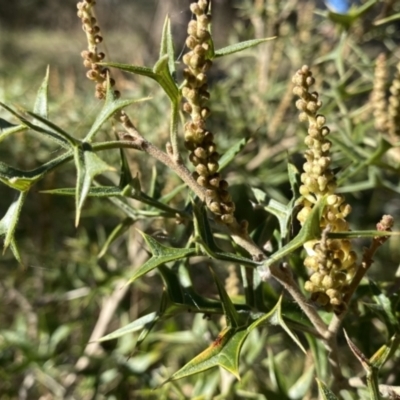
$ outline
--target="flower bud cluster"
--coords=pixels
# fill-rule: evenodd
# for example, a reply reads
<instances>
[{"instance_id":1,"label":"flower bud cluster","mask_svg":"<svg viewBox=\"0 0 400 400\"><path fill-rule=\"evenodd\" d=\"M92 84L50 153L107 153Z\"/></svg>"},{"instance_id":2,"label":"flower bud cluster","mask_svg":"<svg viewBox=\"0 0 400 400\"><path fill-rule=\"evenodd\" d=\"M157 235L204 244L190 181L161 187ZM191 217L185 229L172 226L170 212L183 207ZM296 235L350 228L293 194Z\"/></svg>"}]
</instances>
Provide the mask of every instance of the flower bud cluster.
<instances>
[{"instance_id":1,"label":"flower bud cluster","mask_svg":"<svg viewBox=\"0 0 400 400\"><path fill-rule=\"evenodd\" d=\"M343 306L343 295L355 272L356 264L356 254L351 249L351 244L349 240L327 239L327 232L349 231L349 226L345 219L351 211L351 207L347 204L342 196L335 195L336 185L335 177L330 167L331 162L330 153L331 143L327 138L330 132L329 128L325 124L325 117L317 113L322 105L317 92L310 92L310 88L315 82L311 72L307 66L303 66L293 77L294 88L292 92L300 98L295 105L300 111L299 120L308 122L308 134L304 140L308 148L305 153L306 162L303 167L304 171L301 176L301 183L300 192L303 197L302 208L297 217L302 225L306 221L314 206L321 198L327 196L327 202L320 223L320 227L325 233L321 239L307 242L304 246L307 254L304 264L313 271L309 279L305 284L305 290L312 292L312 299L322 305L339 311Z\"/></svg>"},{"instance_id":2,"label":"flower bud cluster","mask_svg":"<svg viewBox=\"0 0 400 400\"><path fill-rule=\"evenodd\" d=\"M216 220L226 224L233 223L235 206L228 191L228 183L220 177L218 161L220 157L214 141L214 136L206 127L206 120L210 113L209 109L206 104L210 96L207 83L207 72L212 64L208 56L211 46L209 29L210 17L207 13L208 0L200 0L196 3L192 3L190 8L195 17L188 25L188 36L185 42L189 50L183 57L183 61L186 66L184 70L185 85L182 89L182 93L186 101L183 106L183 110L190 115L191 119L185 125L185 146L190 152L189 158L195 169L193 176L199 185L206 189L206 203L208 207L216 216Z\"/></svg>"},{"instance_id":3,"label":"flower bud cluster","mask_svg":"<svg viewBox=\"0 0 400 400\"><path fill-rule=\"evenodd\" d=\"M387 104L386 95L387 73L386 65L387 61L384 53L381 53L378 57L376 61L374 76L373 90L371 96L371 102L373 107L374 123L375 128L380 132L384 133L387 132L388 126L388 121Z\"/></svg>"},{"instance_id":4,"label":"flower bud cluster","mask_svg":"<svg viewBox=\"0 0 400 400\"><path fill-rule=\"evenodd\" d=\"M398 138L400 135L400 63L397 63L397 70L393 81L390 87L389 107L388 112L389 116L389 120L388 124L389 134L393 137Z\"/></svg>"},{"instance_id":5,"label":"flower bud cluster","mask_svg":"<svg viewBox=\"0 0 400 400\"><path fill-rule=\"evenodd\" d=\"M106 95L107 85L107 78L109 74L109 69L96 64L103 60L105 56L103 52L98 52L97 46L103 39L100 33L100 29L96 19L93 15L93 8L96 3L94 0L83 0L77 4L78 11L77 15L82 20L82 28L86 34L88 45L88 50L83 51L81 55L84 60L83 63L86 68L88 68L87 77L96 83L95 97L99 99L104 99ZM111 88L115 85L115 81L111 78L109 78ZM119 98L119 92L114 89L114 96Z\"/></svg>"}]
</instances>

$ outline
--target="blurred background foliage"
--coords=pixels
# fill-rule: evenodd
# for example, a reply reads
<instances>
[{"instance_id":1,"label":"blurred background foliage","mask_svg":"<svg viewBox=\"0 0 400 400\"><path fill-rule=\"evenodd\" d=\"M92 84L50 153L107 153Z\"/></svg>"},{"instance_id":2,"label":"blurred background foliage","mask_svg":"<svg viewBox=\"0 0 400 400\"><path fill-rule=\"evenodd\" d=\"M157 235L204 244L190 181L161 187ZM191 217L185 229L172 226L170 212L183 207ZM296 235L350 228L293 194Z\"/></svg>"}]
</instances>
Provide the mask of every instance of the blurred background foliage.
<instances>
[{"instance_id":1,"label":"blurred background foliage","mask_svg":"<svg viewBox=\"0 0 400 400\"><path fill-rule=\"evenodd\" d=\"M25 267L18 265L8 250L0 259L0 399L125 399L136 398L179 399L188 398L267 399L302 398L301 389L288 390L303 381L310 385L312 366L280 329L272 328L252 332L243 349L240 382L222 370L213 370L191 378L159 387L165 379L212 342L220 330L221 319L188 314L171 319L156 328L139 348L134 348L138 336L133 334L100 345L88 343L95 328L106 334L158 308L163 286L158 274L150 274L127 288L122 283L149 257L137 228L170 245L183 246L184 229L171 220L141 219L113 244L101 259L98 255L108 236L125 216L108 200L91 199L85 208L79 228L74 227L74 203L73 198L44 195L39 190L75 186L75 172L70 165L45 177L29 196L18 225L17 236ZM215 133L221 154L242 137L251 137L245 148L224 171L237 205L238 219L248 218L251 228L266 229L266 239L271 239L277 222L262 210L253 212L251 187L261 188L272 198L286 203L291 196L287 175L288 159L301 169L305 125L298 122L292 94L291 75L304 64L311 64L335 146L334 165L342 172L350 172L341 187L353 209L351 216L351 229L373 229L383 213L399 217L399 162L396 150L374 163L365 163L377 147L379 140L373 124L370 94L372 89L375 59L380 52L387 52L391 81L399 58L400 29L398 20L374 26L374 21L400 11L398 2L378 1L347 30L329 17L322 1L216 0L213 4L213 32L217 48L248 39L277 36L276 40L216 62L211 72L211 130ZM86 78L80 55L86 44L74 1L19 0L0 3L0 99L5 103L30 110L46 69L50 65L50 117L56 124L82 138L102 105L93 97L93 87ZM177 60L183 50L187 24L191 17L186 0L157 1L99 0L96 11L105 41L106 60L150 66L156 61L161 31L166 13L171 16ZM114 72L118 87L124 98L153 95L153 100L130 107L127 111L145 136L163 148L168 138L168 101L153 82L140 77ZM0 145L0 160L22 169L31 169L49 158L55 148L40 141L33 135L20 134L6 140ZM138 173L144 191L158 197L168 193L180 184L180 180L144 154L128 153L133 174ZM346 329L366 354L372 354L385 340L385 327L360 303L351 311L360 317L347 320ZM216 296L216 288L206 267L210 264L242 294L242 288L235 267L201 258L189 261L195 289L203 295ZM378 254L370 275L393 292L399 289L398 263L400 252L399 240L393 237ZM356 376L361 369L342 342L347 375ZM391 362L382 373L386 381L399 384L399 364ZM1 185L0 210L3 215L16 193L9 188ZM306 274L298 256L290 261L302 279ZM174 207L185 207L186 194L174 198ZM116 164L117 152L105 155L107 163ZM103 138L112 138L111 124L102 131ZM103 179L116 182L117 177L110 174ZM360 251L367 242L361 240L356 243ZM272 292L279 293L281 288L273 284ZM319 346L309 338L309 346ZM0 117L10 119L2 110Z\"/></svg>"}]
</instances>

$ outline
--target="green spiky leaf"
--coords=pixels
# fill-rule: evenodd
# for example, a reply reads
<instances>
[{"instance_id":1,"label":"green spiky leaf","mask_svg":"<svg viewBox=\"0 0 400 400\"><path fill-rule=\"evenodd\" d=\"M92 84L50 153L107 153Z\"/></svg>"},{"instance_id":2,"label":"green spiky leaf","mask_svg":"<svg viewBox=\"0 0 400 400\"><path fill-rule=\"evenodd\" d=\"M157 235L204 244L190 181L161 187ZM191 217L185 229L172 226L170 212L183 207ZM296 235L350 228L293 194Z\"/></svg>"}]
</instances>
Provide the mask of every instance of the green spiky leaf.
<instances>
[{"instance_id":1,"label":"green spiky leaf","mask_svg":"<svg viewBox=\"0 0 400 400\"><path fill-rule=\"evenodd\" d=\"M250 321L245 324L236 326L238 327L229 326L223 330L209 347L189 362L182 368L171 376L166 382L177 380L185 377L199 373L214 367L219 366L230 372L240 380L239 371L239 358L241 349L247 337L251 331L263 324L268 322L272 324L279 324L285 329L301 348L305 351L293 333L288 329L284 323L280 313L281 305L281 297L275 307L267 314L260 317L253 322Z\"/></svg>"},{"instance_id":2,"label":"green spiky leaf","mask_svg":"<svg viewBox=\"0 0 400 400\"><path fill-rule=\"evenodd\" d=\"M5 103L0 102L0 106L7 110L9 112L21 121L23 125L39 133L43 134L46 138L56 142L56 143L65 148L69 149L71 148L70 141L66 139L63 135L56 131L43 128L43 127L35 124L31 122L23 116L15 111L11 108L4 104ZM28 113L36 119L41 121L41 122L45 121L47 126L55 127L55 125L44 119L38 115L34 113ZM61 130L63 133L65 132Z\"/></svg>"},{"instance_id":3,"label":"green spiky leaf","mask_svg":"<svg viewBox=\"0 0 400 400\"><path fill-rule=\"evenodd\" d=\"M219 172L232 162L235 158L242 150L248 142L250 139L250 137L246 137L241 139L232 146L226 151L224 153L220 159L218 163L219 163Z\"/></svg>"},{"instance_id":4,"label":"green spiky leaf","mask_svg":"<svg viewBox=\"0 0 400 400\"><path fill-rule=\"evenodd\" d=\"M33 112L38 115L46 119L48 119L48 95L49 73L49 65L46 70L46 74L44 79L37 93L36 99L35 100Z\"/></svg>"},{"instance_id":5,"label":"green spiky leaf","mask_svg":"<svg viewBox=\"0 0 400 400\"><path fill-rule=\"evenodd\" d=\"M157 312L153 312L146 315L121 328L120 328L109 334L100 338L96 341L101 342L111 340L118 338L124 335L142 330L146 325L154 323L160 318Z\"/></svg>"},{"instance_id":6,"label":"green spiky leaf","mask_svg":"<svg viewBox=\"0 0 400 400\"><path fill-rule=\"evenodd\" d=\"M240 324L240 317L233 304L223 285L211 267L210 269L217 287L224 312L225 318L226 316L227 326L235 328L238 328Z\"/></svg>"},{"instance_id":7,"label":"green spiky leaf","mask_svg":"<svg viewBox=\"0 0 400 400\"><path fill-rule=\"evenodd\" d=\"M207 214L204 207L196 205L194 205L194 221L196 236L196 240L201 246L205 253L216 259L238 263L249 266L254 267L260 265L260 264L252 260L233 253L224 252L215 244L211 229L208 221Z\"/></svg>"},{"instance_id":8,"label":"green spiky leaf","mask_svg":"<svg viewBox=\"0 0 400 400\"><path fill-rule=\"evenodd\" d=\"M135 221L131 218L129 217L127 218L126 218L120 223L116 226L107 238L106 242L103 245L98 255L99 259L103 257L108 250L110 246L114 241L120 237L133 225Z\"/></svg>"},{"instance_id":9,"label":"green spiky leaf","mask_svg":"<svg viewBox=\"0 0 400 400\"><path fill-rule=\"evenodd\" d=\"M110 85L108 84L106 95L106 97L103 108L97 116L92 126L87 134L84 139L84 142L91 142L93 138L100 129L102 125L118 111L134 103L146 101L150 99L150 97L135 99L126 100L116 99L115 98L113 90L109 87Z\"/></svg>"},{"instance_id":10,"label":"green spiky leaf","mask_svg":"<svg viewBox=\"0 0 400 400\"><path fill-rule=\"evenodd\" d=\"M95 154L90 147L84 144L84 146L75 146L74 159L77 171L76 198L76 217L75 224L78 225L82 208L85 201L90 191L90 188L94 177L106 171L114 170Z\"/></svg>"},{"instance_id":11,"label":"green spiky leaf","mask_svg":"<svg viewBox=\"0 0 400 400\"><path fill-rule=\"evenodd\" d=\"M162 34L160 50L159 59L168 54L168 64L169 70L172 75L175 73L175 65L174 46L172 34L171 29L171 22L169 16L167 16L164 22L163 30Z\"/></svg>"},{"instance_id":12,"label":"green spiky leaf","mask_svg":"<svg viewBox=\"0 0 400 400\"><path fill-rule=\"evenodd\" d=\"M150 236L142 232L140 232L148 246L153 256L141 266L134 274L130 279L128 283L134 282L135 280L161 265L166 263L188 257L195 254L195 248L174 248L165 246L161 244L154 239Z\"/></svg>"},{"instance_id":13,"label":"green spiky leaf","mask_svg":"<svg viewBox=\"0 0 400 400\"><path fill-rule=\"evenodd\" d=\"M262 43L275 39L277 37L270 37L272 38L254 39L234 44L215 51L214 56L216 58L236 53L256 46Z\"/></svg>"},{"instance_id":14,"label":"green spiky leaf","mask_svg":"<svg viewBox=\"0 0 400 400\"><path fill-rule=\"evenodd\" d=\"M17 224L19 219L23 204L25 200L27 195L27 191L21 191L18 196L18 197L9 207L6 213L0 222L0 236L5 236L3 248L4 248L4 252L10 245L16 259L21 263L21 259L15 240L14 236Z\"/></svg>"},{"instance_id":15,"label":"green spiky leaf","mask_svg":"<svg viewBox=\"0 0 400 400\"><path fill-rule=\"evenodd\" d=\"M327 386L325 383L318 379L316 379L320 396L324 400L339 400L334 394Z\"/></svg>"},{"instance_id":16,"label":"green spiky leaf","mask_svg":"<svg viewBox=\"0 0 400 400\"><path fill-rule=\"evenodd\" d=\"M28 130L27 126L23 124L17 125L12 124L5 120L1 118L0 119L0 142L4 140L5 138L14 134L20 132Z\"/></svg>"},{"instance_id":17,"label":"green spiky leaf","mask_svg":"<svg viewBox=\"0 0 400 400\"><path fill-rule=\"evenodd\" d=\"M264 267L267 268L271 265L276 262L280 259L288 255L294 251L299 248L305 243L311 240L319 238L321 234L320 223L321 219L326 203L326 198L321 198L318 202L314 207L307 219L304 223L300 231L297 236L286 245L280 249L275 253L264 263Z\"/></svg>"}]
</instances>

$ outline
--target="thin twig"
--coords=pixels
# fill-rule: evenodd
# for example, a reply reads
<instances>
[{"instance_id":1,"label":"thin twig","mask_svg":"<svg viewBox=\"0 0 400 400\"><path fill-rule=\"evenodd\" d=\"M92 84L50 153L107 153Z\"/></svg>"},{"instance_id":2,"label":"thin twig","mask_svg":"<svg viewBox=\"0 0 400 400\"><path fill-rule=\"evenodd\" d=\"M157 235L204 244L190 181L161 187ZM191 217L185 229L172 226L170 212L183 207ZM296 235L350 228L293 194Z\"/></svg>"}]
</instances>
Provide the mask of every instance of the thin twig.
<instances>
[{"instance_id":1,"label":"thin twig","mask_svg":"<svg viewBox=\"0 0 400 400\"><path fill-rule=\"evenodd\" d=\"M123 141L122 144L147 153L165 165L177 174L200 199L201 201L205 201L206 195L206 189L198 184L192 176L191 173L184 164L178 163L171 157L143 137L134 126L125 125L124 128L128 131L119 134ZM242 247L244 249L256 260L262 260L264 257L262 250L257 246L239 223L235 220L232 224L226 225L230 232L231 236L235 243Z\"/></svg>"}]
</instances>

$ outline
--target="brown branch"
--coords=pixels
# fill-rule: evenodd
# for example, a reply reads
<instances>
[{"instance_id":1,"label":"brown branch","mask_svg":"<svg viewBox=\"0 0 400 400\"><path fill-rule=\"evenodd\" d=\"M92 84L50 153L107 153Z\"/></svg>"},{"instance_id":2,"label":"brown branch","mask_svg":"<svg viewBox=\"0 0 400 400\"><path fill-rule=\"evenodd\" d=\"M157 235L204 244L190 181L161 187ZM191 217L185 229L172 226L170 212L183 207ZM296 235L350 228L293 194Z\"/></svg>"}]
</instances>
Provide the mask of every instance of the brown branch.
<instances>
[{"instance_id":1,"label":"brown branch","mask_svg":"<svg viewBox=\"0 0 400 400\"><path fill-rule=\"evenodd\" d=\"M206 198L206 189L198 184L190 172L185 165L181 163L177 163L175 159L165 152L161 150L143 137L133 125L130 121L124 124L125 132L119 133L119 135L125 144L135 149L143 151L150 155L165 165L177 174L200 199L200 200L204 202ZM254 260L260 261L265 257L262 251L253 241L247 233L247 229L235 220L232 224L225 225L228 229L234 242L247 251L252 256Z\"/></svg>"}]
</instances>

